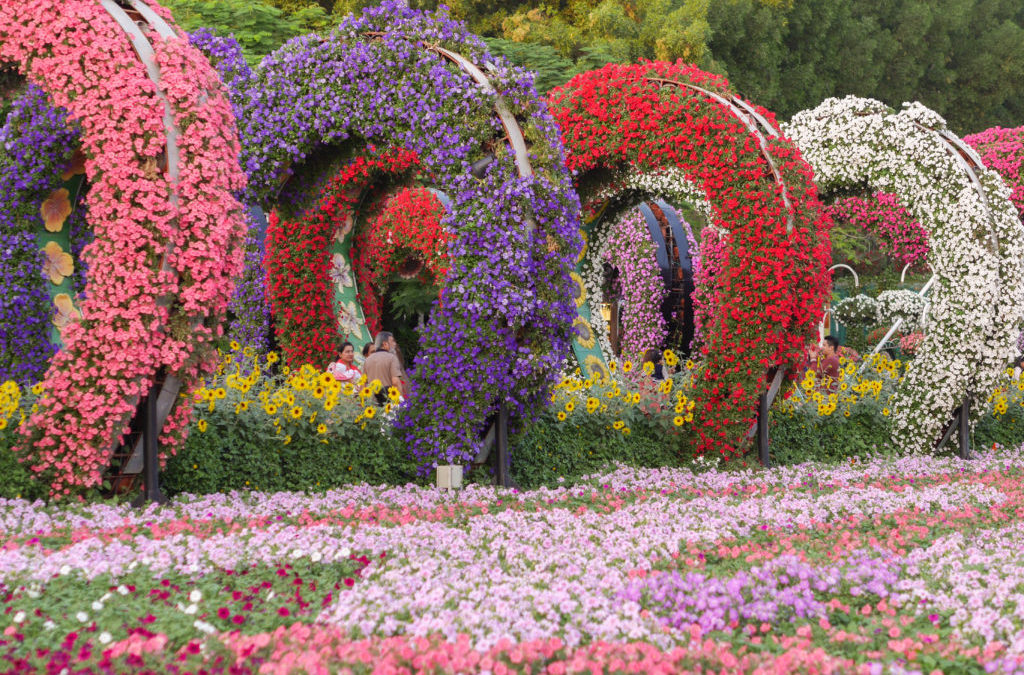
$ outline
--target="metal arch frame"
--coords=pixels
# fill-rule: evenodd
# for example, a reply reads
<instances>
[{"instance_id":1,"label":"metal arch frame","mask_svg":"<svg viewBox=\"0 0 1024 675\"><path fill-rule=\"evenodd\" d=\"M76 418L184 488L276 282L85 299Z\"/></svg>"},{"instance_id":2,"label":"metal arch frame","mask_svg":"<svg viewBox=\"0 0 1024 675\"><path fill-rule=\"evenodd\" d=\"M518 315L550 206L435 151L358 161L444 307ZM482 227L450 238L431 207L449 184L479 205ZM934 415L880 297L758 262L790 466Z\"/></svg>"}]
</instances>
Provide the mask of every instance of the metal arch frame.
<instances>
[{"instance_id":1,"label":"metal arch frame","mask_svg":"<svg viewBox=\"0 0 1024 675\"><path fill-rule=\"evenodd\" d=\"M683 229L681 219L677 210L663 199L659 198L641 205L652 211L657 207L668 226L677 249L679 269L682 274L681 280L677 280L672 277L672 261L670 261L667 277L665 281L666 291L674 289L677 282L681 285L679 289L685 304L681 324L684 328L684 335L687 335L686 328L695 329L693 295L695 284L689 241ZM674 310L679 306L673 306L671 291L665 297L661 310L667 323L679 322L679 318ZM662 231L659 223L657 230L658 240L663 242L667 256L671 254L667 241L661 239ZM690 337L692 342L692 331Z\"/></svg>"},{"instance_id":2,"label":"metal arch frame","mask_svg":"<svg viewBox=\"0 0 1024 675\"><path fill-rule=\"evenodd\" d=\"M156 95L163 101L164 107L163 119L166 142L166 172L170 188L169 202L175 211L179 205L177 187L180 176L180 149L178 145L179 130L175 122L172 106L166 95L160 89L160 69L156 61L154 48L142 29L142 24L133 21L124 8L114 0L100 0L101 5L127 34L140 61L146 69L148 77L156 87ZM155 417L155 424L151 418L147 426L158 434L178 401L182 383L178 376L167 374L162 383L156 378L147 398L147 417ZM160 37L166 40L179 37L176 33L159 14L154 11L142 0L127 0L131 6ZM123 474L139 473L143 468L143 449L148 445L156 448L154 434L143 433L133 448L130 457L122 469ZM161 268L162 272L174 272L169 261L174 249L174 244L168 244ZM158 500L162 498L158 487L147 480L146 487L147 496ZM158 306L169 307L172 299L164 297L157 300ZM115 451L121 441L115 440L110 451ZM137 407L139 400L136 396L133 403Z\"/></svg>"},{"instance_id":3,"label":"metal arch frame","mask_svg":"<svg viewBox=\"0 0 1024 675\"><path fill-rule=\"evenodd\" d=\"M776 184L780 189L784 205L787 211L787 233L792 234L794 225L795 211L789 192L788 185L782 177L771 155L767 137L780 138L780 132L774 127L747 102L735 95L725 96L693 84L672 79L659 77L647 77L648 80L657 84L662 88L669 86L686 89L703 95L722 105L757 139L762 156L769 165Z\"/></svg>"},{"instance_id":4,"label":"metal arch frame","mask_svg":"<svg viewBox=\"0 0 1024 675\"><path fill-rule=\"evenodd\" d=\"M429 44L420 42L420 46L427 50L456 65L467 74L489 94L495 94L495 112L505 132L505 137L512 149L515 163L520 178L529 178L535 174L529 159L529 149L522 129L503 98L480 67L462 55L435 44ZM538 229L535 219L528 214L524 220L533 234ZM369 31L362 34L373 39L381 39L385 33L374 31Z\"/></svg>"},{"instance_id":5,"label":"metal arch frame","mask_svg":"<svg viewBox=\"0 0 1024 675\"><path fill-rule=\"evenodd\" d=\"M859 288L859 278L855 270L850 266L845 264L839 263L831 266L828 270L829 274L830 273L837 269L842 268L847 270L853 275L855 283L855 288Z\"/></svg>"},{"instance_id":6,"label":"metal arch frame","mask_svg":"<svg viewBox=\"0 0 1024 675\"><path fill-rule=\"evenodd\" d=\"M436 45L425 45L426 49L435 53L456 64L482 86L486 92L496 94L495 110L506 133L506 138L513 149L516 166L521 178L533 177L534 172L528 156L528 149L522 129L505 102L484 72L475 64L460 54ZM536 231L536 223L530 217L528 221L532 231Z\"/></svg>"},{"instance_id":7,"label":"metal arch frame","mask_svg":"<svg viewBox=\"0 0 1024 675\"><path fill-rule=\"evenodd\" d=\"M689 276L692 286L692 275L693 271L692 258L692 253L689 248L689 241L685 233L682 228L682 223L677 210L665 201L659 198L654 202L662 211L671 228L673 235L678 245L680 266L685 275Z\"/></svg>"},{"instance_id":8,"label":"metal arch frame","mask_svg":"<svg viewBox=\"0 0 1024 675\"><path fill-rule=\"evenodd\" d=\"M825 332L825 325L830 321L831 307L828 301L825 306L825 311L819 324L818 328L819 344L824 340ZM859 277L854 269L848 265L840 263L831 266L828 270L830 275L835 269L846 269L854 276L855 288L859 288Z\"/></svg>"},{"instance_id":9,"label":"metal arch frame","mask_svg":"<svg viewBox=\"0 0 1024 675\"><path fill-rule=\"evenodd\" d=\"M671 265L668 256L667 245L657 218L647 202L639 204L638 209L643 216L650 235L655 245L655 252L656 260L662 276L663 283L667 285L671 281L670 276Z\"/></svg>"}]
</instances>

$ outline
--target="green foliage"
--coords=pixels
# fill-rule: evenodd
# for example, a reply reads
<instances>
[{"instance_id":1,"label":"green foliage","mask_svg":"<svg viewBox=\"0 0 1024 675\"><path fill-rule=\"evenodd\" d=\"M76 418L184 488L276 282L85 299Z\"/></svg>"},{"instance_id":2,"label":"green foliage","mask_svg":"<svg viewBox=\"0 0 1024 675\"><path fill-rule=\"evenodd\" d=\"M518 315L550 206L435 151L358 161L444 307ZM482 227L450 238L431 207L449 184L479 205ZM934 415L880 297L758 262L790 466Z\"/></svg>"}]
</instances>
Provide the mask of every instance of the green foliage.
<instances>
[{"instance_id":1,"label":"green foliage","mask_svg":"<svg viewBox=\"0 0 1024 675\"><path fill-rule=\"evenodd\" d=\"M246 427L257 420L236 421L228 428L212 425L204 434L193 429L183 449L168 461L161 478L162 484L169 495L185 492L199 494L250 489L271 492L287 490L323 490L348 484L363 482L374 484L404 484L414 479L416 466L408 457L403 444L370 428L350 438L332 438L325 442L314 433L295 437L286 446L271 434L247 431Z\"/></svg>"},{"instance_id":2,"label":"green foliage","mask_svg":"<svg viewBox=\"0 0 1024 675\"><path fill-rule=\"evenodd\" d=\"M500 38L484 38L490 50L495 55L504 56L510 61L535 73L535 85L540 92L548 91L568 81L577 70L577 63L563 56L551 45L516 42Z\"/></svg>"},{"instance_id":3,"label":"green foliage","mask_svg":"<svg viewBox=\"0 0 1024 675\"><path fill-rule=\"evenodd\" d=\"M541 3L534 0L452 0L446 3L452 16L467 22L471 30L485 38L491 50L536 73L538 90L546 92L577 74L613 62L631 62L641 59L684 60L728 75L739 92L785 117L818 104L825 97L852 94L877 98L897 107L904 101L919 100L946 116L952 128L965 132L998 125L1016 126L1024 116L1024 5L1016 0L818 0L559 0ZM376 3L372 0L165 0L180 25L188 31L205 25L221 35L235 34L253 64L293 36L330 30L345 15ZM855 254L858 242L839 236L837 249ZM412 7L435 11L439 0L409 0Z\"/></svg>"},{"instance_id":4,"label":"green foliage","mask_svg":"<svg viewBox=\"0 0 1024 675\"><path fill-rule=\"evenodd\" d=\"M884 453L890 445L888 426L882 416L868 411L859 411L848 417L841 415L821 416L810 413L785 413L772 410L769 432L772 460L773 464L788 465L811 461L835 462L848 460L853 457L863 459Z\"/></svg>"},{"instance_id":5,"label":"green foliage","mask_svg":"<svg viewBox=\"0 0 1024 675\"><path fill-rule=\"evenodd\" d=\"M1015 126L1024 112L1024 6L1014 0L895 0L881 4L875 0L807 0L769 9L752 0L721 0L712 4L707 17L713 33L709 43L715 68L725 71L740 92L784 117L813 106L828 96L856 95L877 98L897 108L905 101L919 100L944 115L952 128L965 132L997 125Z\"/></svg>"},{"instance_id":6,"label":"green foliage","mask_svg":"<svg viewBox=\"0 0 1024 675\"><path fill-rule=\"evenodd\" d=\"M0 499L13 499L20 498L32 500L39 498L44 498L47 492L47 486L34 480L33 476L28 467L18 461L12 449L17 436L14 426L0 430Z\"/></svg>"},{"instance_id":7,"label":"green foliage","mask_svg":"<svg viewBox=\"0 0 1024 675\"><path fill-rule=\"evenodd\" d=\"M254 66L264 56L275 50L293 37L329 28L332 22L322 7L314 3L287 13L260 0L162 0L162 4L169 9L180 27L189 32L205 27L222 36L234 35L240 44L247 60Z\"/></svg>"},{"instance_id":8,"label":"green foliage","mask_svg":"<svg viewBox=\"0 0 1024 675\"><path fill-rule=\"evenodd\" d=\"M282 435L262 408L254 406L236 415L226 406L211 412L203 411L201 419L208 425L204 433L194 423L183 449L167 461L161 480L169 495L185 492L198 494L249 489L271 492L286 490L321 490L353 483L404 484L415 478L416 465L409 457L403 444L382 432L379 424L371 423L364 426L353 424L332 425L330 433L320 434L314 424L303 421L294 425L286 436Z\"/></svg>"},{"instance_id":9,"label":"green foliage","mask_svg":"<svg viewBox=\"0 0 1024 675\"><path fill-rule=\"evenodd\" d=\"M990 448L996 443L1005 447L1018 447L1024 444L1024 411L1019 408L1015 412L1001 415L986 414L981 417L974 431L973 440L973 448L978 449Z\"/></svg>"},{"instance_id":10,"label":"green foliage","mask_svg":"<svg viewBox=\"0 0 1024 675\"><path fill-rule=\"evenodd\" d=\"M649 467L676 466L680 463L675 445L667 441L664 432L656 429L651 425L635 425L628 436L614 429L608 415L595 415L581 418L578 424L569 429L549 415L545 415L515 440L512 456L512 478L523 490L543 486L556 486L564 481L574 483L582 476L594 473L616 462L634 466Z\"/></svg>"}]
</instances>

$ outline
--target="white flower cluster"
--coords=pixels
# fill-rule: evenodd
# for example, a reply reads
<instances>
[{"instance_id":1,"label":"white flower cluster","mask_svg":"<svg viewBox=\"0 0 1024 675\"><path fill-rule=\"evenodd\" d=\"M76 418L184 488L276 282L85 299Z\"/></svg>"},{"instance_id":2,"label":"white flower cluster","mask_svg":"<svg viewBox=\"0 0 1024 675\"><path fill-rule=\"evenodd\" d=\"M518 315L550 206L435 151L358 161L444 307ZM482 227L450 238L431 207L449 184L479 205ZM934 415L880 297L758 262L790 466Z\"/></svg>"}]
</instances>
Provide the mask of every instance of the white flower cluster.
<instances>
[{"instance_id":1,"label":"white flower cluster","mask_svg":"<svg viewBox=\"0 0 1024 675\"><path fill-rule=\"evenodd\" d=\"M839 322L848 327L868 327L878 323L878 302L873 298L862 293L851 297L842 298L833 305L833 312L835 317Z\"/></svg>"},{"instance_id":2,"label":"white flower cluster","mask_svg":"<svg viewBox=\"0 0 1024 675\"><path fill-rule=\"evenodd\" d=\"M849 97L828 99L814 109L798 113L784 129L814 169L822 191L868 183L871 189L894 193L930 235L929 265L938 277L930 296L929 331L896 396L891 424L894 443L905 452L930 452L945 423L965 396L987 397L1012 354L1024 313L1024 228L1009 198L1010 192L997 173L980 167L974 170L980 182L980 192L972 182L960 156L939 134L946 131L942 117L915 102L898 114L876 100Z\"/></svg>"},{"instance_id":3,"label":"white flower cluster","mask_svg":"<svg viewBox=\"0 0 1024 675\"><path fill-rule=\"evenodd\" d=\"M926 298L911 290L901 289L881 292L877 299L876 313L878 322L884 325L891 325L899 320L903 322L901 326L903 332L914 332L926 328L926 312L928 305Z\"/></svg>"}]
</instances>

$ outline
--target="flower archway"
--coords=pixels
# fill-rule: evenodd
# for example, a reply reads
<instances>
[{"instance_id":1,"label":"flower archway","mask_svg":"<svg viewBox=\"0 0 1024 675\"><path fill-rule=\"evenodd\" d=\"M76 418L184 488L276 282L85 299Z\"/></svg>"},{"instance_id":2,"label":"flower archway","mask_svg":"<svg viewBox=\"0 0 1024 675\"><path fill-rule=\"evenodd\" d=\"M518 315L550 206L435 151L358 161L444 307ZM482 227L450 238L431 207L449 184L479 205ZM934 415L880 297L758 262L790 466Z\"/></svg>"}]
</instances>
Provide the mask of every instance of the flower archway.
<instances>
[{"instance_id":1,"label":"flower archway","mask_svg":"<svg viewBox=\"0 0 1024 675\"><path fill-rule=\"evenodd\" d=\"M17 451L58 495L99 484L112 452L159 371L167 374L159 391L159 416L165 444L172 450L186 427L190 406L176 406L178 391L205 372L240 262L243 216L232 193L243 188L245 180L237 165L238 144L227 99L215 72L204 57L171 27L170 14L141 0L131 0L129 10L116 3L87 0L13 0L0 6L0 62L14 65L78 126L88 190L86 224L93 238L82 256L88 269L83 299L53 298L63 314L60 349L49 363L35 410L23 426L24 441ZM39 214L52 235L65 228L69 204L60 203ZM55 280L71 270L54 246L50 246Z\"/></svg>"},{"instance_id":2,"label":"flower archway","mask_svg":"<svg viewBox=\"0 0 1024 675\"><path fill-rule=\"evenodd\" d=\"M963 398L988 394L1014 351L1024 311L1024 289L1019 282L1024 271L1024 229L1004 183L994 171L986 169L975 152L947 130L942 116L915 102L897 113L875 100L849 97L828 99L814 109L796 114L785 129L808 158L823 189L861 185L896 194L905 208L920 222L930 237L927 261L934 273L930 298L929 330L896 395L891 427L894 441L905 453L930 451Z\"/></svg>"},{"instance_id":3,"label":"flower archway","mask_svg":"<svg viewBox=\"0 0 1024 675\"><path fill-rule=\"evenodd\" d=\"M420 342L412 384L412 397L397 424L425 471L432 462L472 461L479 451L486 420L502 402L521 415L540 403L568 348L574 310L564 292L579 246L578 201L562 162L558 131L536 94L529 75L489 56L480 40L443 14L429 15L392 1L347 18L330 35L300 37L265 59L254 73L246 72L222 41L209 41L208 49L232 84L243 144L243 164L251 175L249 197L278 211L268 234L268 284L275 317L292 315L302 322L301 332L279 324L278 341L293 359L324 365L339 342L357 331L368 338L359 305L317 304L314 312L307 311L310 298L337 296L330 280L333 255L348 259L350 237L362 234L365 221L384 215L366 213L361 204L369 192L435 186L451 198L441 223L447 239L447 261L441 298L434 306ZM301 225L319 219L323 226L304 230ZM298 289L281 275L304 279ZM274 234L283 227L290 236Z\"/></svg>"},{"instance_id":4,"label":"flower archway","mask_svg":"<svg viewBox=\"0 0 1024 675\"><path fill-rule=\"evenodd\" d=\"M696 452L715 450L732 456L751 425L758 394L765 388L768 370L775 366L795 366L802 361L802 347L815 330L828 290L826 267L830 247L810 169L792 143L782 135L771 114L731 94L725 79L686 65L653 62L629 66L613 65L578 76L551 94L551 108L562 129L569 168L575 172L585 214L594 216L645 194L686 201L704 210L723 245L701 250L701 264L717 271L707 288L702 289L709 313L703 327L702 374L695 382Z\"/></svg>"}]
</instances>

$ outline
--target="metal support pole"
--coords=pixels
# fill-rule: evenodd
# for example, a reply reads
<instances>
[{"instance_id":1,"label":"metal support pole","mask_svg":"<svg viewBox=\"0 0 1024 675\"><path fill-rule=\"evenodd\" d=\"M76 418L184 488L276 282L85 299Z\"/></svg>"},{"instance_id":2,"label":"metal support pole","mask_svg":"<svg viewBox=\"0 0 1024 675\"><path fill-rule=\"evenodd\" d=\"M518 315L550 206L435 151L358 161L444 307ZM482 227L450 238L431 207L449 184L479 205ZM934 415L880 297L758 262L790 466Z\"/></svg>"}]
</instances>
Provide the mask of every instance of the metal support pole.
<instances>
[{"instance_id":1,"label":"metal support pole","mask_svg":"<svg viewBox=\"0 0 1024 675\"><path fill-rule=\"evenodd\" d=\"M508 433L509 413L506 404L502 403L499 408L496 424L495 442L497 451L496 456L497 461L496 480L497 485L507 488L511 486L509 454L509 442Z\"/></svg>"},{"instance_id":2,"label":"metal support pole","mask_svg":"<svg viewBox=\"0 0 1024 675\"><path fill-rule=\"evenodd\" d=\"M135 502L135 506L141 506L149 502L154 502L159 504L166 503L167 499L162 493L159 485L158 424L159 419L157 402L161 389L162 372L154 379L146 400L144 415L144 437L143 441L144 459L144 486L142 494Z\"/></svg>"},{"instance_id":3,"label":"metal support pole","mask_svg":"<svg viewBox=\"0 0 1024 675\"><path fill-rule=\"evenodd\" d=\"M972 458L971 457L969 418L970 416L971 396L968 394L964 397L960 413L959 426L959 450L961 459L967 460Z\"/></svg>"},{"instance_id":4,"label":"metal support pole","mask_svg":"<svg viewBox=\"0 0 1024 675\"><path fill-rule=\"evenodd\" d=\"M769 447L770 449L769 432L769 412L768 391L763 391L760 395L758 401L757 434L757 445L760 463L764 468L768 468L770 464Z\"/></svg>"}]
</instances>

